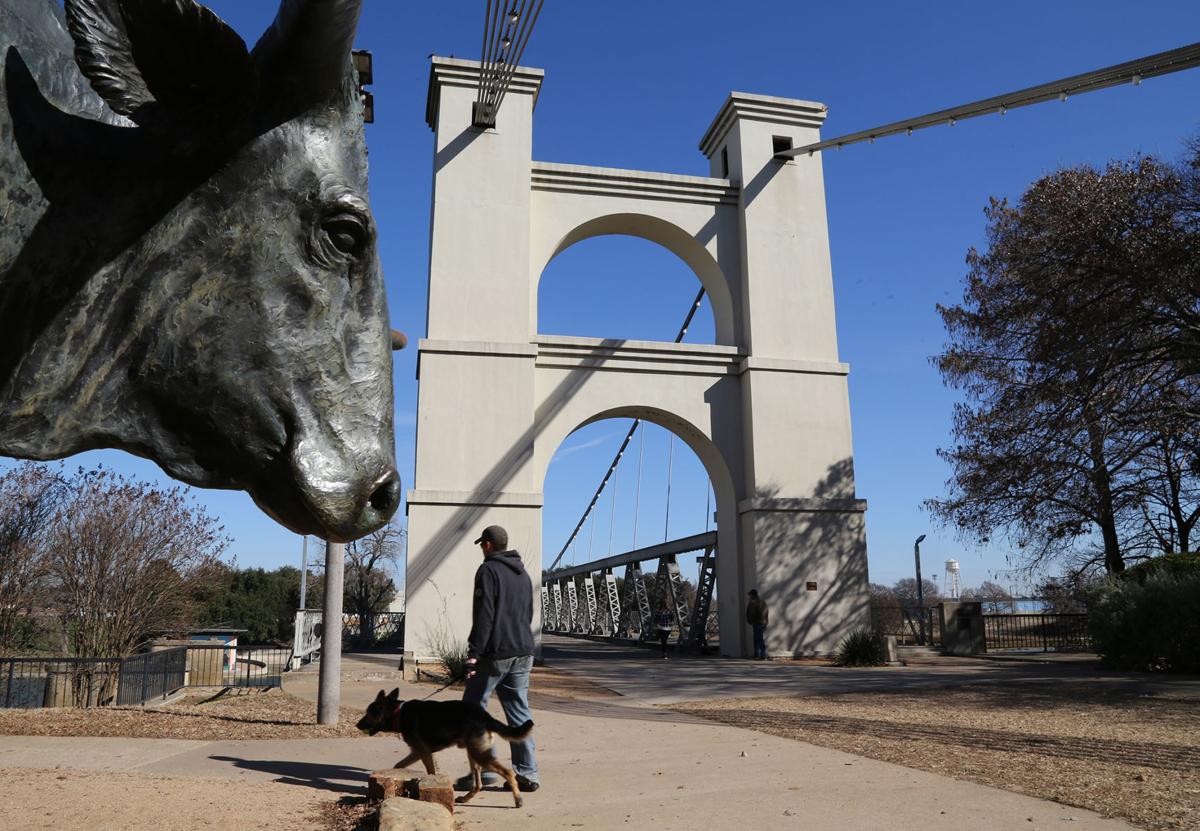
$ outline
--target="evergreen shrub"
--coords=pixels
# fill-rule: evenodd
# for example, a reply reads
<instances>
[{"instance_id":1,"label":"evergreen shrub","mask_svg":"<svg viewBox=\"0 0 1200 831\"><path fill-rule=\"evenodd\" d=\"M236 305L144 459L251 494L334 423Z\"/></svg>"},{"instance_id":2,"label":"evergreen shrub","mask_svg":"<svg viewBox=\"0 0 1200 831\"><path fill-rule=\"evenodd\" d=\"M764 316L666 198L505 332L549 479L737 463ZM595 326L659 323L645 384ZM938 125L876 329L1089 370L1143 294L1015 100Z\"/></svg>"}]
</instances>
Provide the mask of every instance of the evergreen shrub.
<instances>
[{"instance_id":1,"label":"evergreen shrub","mask_svg":"<svg viewBox=\"0 0 1200 831\"><path fill-rule=\"evenodd\" d=\"M1107 581L1093 592L1088 621L1094 645L1104 665L1116 669L1132 671L1200 672L1200 571L1178 577L1164 571L1150 574L1143 579L1116 579Z\"/></svg>"}]
</instances>

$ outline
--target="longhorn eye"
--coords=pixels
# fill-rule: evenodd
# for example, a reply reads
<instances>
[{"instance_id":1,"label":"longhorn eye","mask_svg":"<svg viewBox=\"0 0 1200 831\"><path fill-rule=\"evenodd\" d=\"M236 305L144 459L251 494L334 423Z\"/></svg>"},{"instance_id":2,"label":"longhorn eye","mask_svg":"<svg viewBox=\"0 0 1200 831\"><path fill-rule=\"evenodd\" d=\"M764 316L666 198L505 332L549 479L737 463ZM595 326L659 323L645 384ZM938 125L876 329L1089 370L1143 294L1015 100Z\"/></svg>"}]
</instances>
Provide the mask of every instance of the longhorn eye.
<instances>
[{"instance_id":1,"label":"longhorn eye","mask_svg":"<svg viewBox=\"0 0 1200 831\"><path fill-rule=\"evenodd\" d=\"M331 216L325 219L322 224L322 228L330 244L338 252L348 257L357 258L361 257L365 251L369 242L369 232L365 223L358 217L352 214L343 213Z\"/></svg>"}]
</instances>

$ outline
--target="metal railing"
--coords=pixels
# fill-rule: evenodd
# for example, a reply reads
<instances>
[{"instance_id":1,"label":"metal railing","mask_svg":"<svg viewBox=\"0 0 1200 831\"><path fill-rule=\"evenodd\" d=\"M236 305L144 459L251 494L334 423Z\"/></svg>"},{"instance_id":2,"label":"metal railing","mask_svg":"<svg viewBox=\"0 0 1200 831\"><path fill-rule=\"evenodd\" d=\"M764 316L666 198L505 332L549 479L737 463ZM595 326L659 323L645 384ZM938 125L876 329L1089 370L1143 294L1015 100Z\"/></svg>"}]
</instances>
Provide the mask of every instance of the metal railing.
<instances>
[{"instance_id":1,"label":"metal railing","mask_svg":"<svg viewBox=\"0 0 1200 831\"><path fill-rule=\"evenodd\" d=\"M116 705L134 705L143 704L153 698L163 698L185 685L188 651L187 647L180 646L158 651L139 654L121 660L117 690Z\"/></svg>"},{"instance_id":2,"label":"metal railing","mask_svg":"<svg viewBox=\"0 0 1200 831\"><path fill-rule=\"evenodd\" d=\"M293 652L287 648L198 643L177 646L123 658L0 658L0 708L134 706L158 698L164 698L184 687L279 687Z\"/></svg>"},{"instance_id":3,"label":"metal railing","mask_svg":"<svg viewBox=\"0 0 1200 831\"><path fill-rule=\"evenodd\" d=\"M280 686L283 673L287 671L292 658L292 650L286 647L264 646L240 646L236 647L220 644L204 644L196 646L187 645L187 675L185 687L265 687Z\"/></svg>"},{"instance_id":4,"label":"metal railing","mask_svg":"<svg viewBox=\"0 0 1200 831\"><path fill-rule=\"evenodd\" d=\"M942 643L941 621L938 606L929 606L923 607L894 605L871 605L871 630L877 634L895 636L899 644L939 645Z\"/></svg>"},{"instance_id":5,"label":"metal railing","mask_svg":"<svg viewBox=\"0 0 1200 831\"><path fill-rule=\"evenodd\" d=\"M1013 614L984 614L984 630L986 647L989 651L1009 649L1039 649L1043 651L1088 651L1093 648L1087 624L1088 614L1017 613Z\"/></svg>"},{"instance_id":6,"label":"metal railing","mask_svg":"<svg viewBox=\"0 0 1200 831\"><path fill-rule=\"evenodd\" d=\"M342 615L342 633L343 645L356 647L391 646L403 648L405 612L385 612L373 615L366 619L360 619L359 615L348 613ZM291 669L314 659L320 651L323 622L323 612L316 610L299 610L295 618Z\"/></svg>"},{"instance_id":7,"label":"metal railing","mask_svg":"<svg viewBox=\"0 0 1200 831\"><path fill-rule=\"evenodd\" d=\"M403 645L405 612L384 612L366 616L348 613L343 615L343 643L348 646L365 647L380 645Z\"/></svg>"},{"instance_id":8,"label":"metal railing","mask_svg":"<svg viewBox=\"0 0 1200 831\"><path fill-rule=\"evenodd\" d=\"M301 664L310 661L320 650L321 644L323 612L314 610L301 610L296 612L294 627L294 637L292 653L292 664L288 669L295 669Z\"/></svg>"},{"instance_id":9,"label":"metal railing","mask_svg":"<svg viewBox=\"0 0 1200 831\"><path fill-rule=\"evenodd\" d=\"M1 658L0 663L0 708L80 707L103 706L113 703L117 694L121 660L101 658Z\"/></svg>"}]
</instances>

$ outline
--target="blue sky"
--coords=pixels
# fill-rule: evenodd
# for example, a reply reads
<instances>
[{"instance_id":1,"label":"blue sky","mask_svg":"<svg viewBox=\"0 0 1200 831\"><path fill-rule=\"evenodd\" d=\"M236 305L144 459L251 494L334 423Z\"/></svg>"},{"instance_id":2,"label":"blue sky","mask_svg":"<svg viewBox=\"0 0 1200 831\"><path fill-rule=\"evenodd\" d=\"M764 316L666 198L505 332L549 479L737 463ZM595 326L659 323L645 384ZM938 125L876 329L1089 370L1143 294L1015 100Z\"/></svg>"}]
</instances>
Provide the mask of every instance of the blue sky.
<instances>
[{"instance_id":1,"label":"blue sky","mask_svg":"<svg viewBox=\"0 0 1200 831\"><path fill-rule=\"evenodd\" d=\"M535 117L534 156L537 160L708 175L697 142L731 89L819 101L829 105L826 138L1188 44L1200 30L1200 3L1184 2L841 3L825 4L748 0L735 4L689 0L592 4L547 0L523 62L547 71ZM932 526L919 503L942 493L947 471L934 452L947 443L954 393L945 389L928 359L942 348L945 334L933 305L960 299L966 250L983 242L983 208L990 196L1016 198L1035 178L1061 167L1147 153L1176 157L1184 138L1200 130L1200 69L1109 90L827 153L824 163L841 357L849 365L858 496L868 500L867 529L871 580L889 584L912 573L912 540L923 532L924 572L940 576L945 558L961 559L963 585L976 585L1006 567L1004 548L965 549L952 532ZM376 123L368 128L372 193L393 325L416 339L424 333L433 135L423 121L430 53L478 59L483 26L483 0L440 0L436 5L367 0L357 45L375 53ZM546 333L670 340L699 285L674 256L641 240L602 237L571 248L549 266L539 294L540 329ZM607 420L574 433L561 447L546 479L545 562L557 554L629 425ZM227 526L239 564L269 567L299 562L300 540L265 517L240 492L196 491L197 498ZM618 481L615 520L607 494L576 547L576 559L616 552L632 544L637 453L628 453ZM704 530L707 483L703 470L686 445L674 442L669 537ZM663 539L668 436L653 426L646 432L637 539L639 546ZM405 488L412 487L416 353L412 348L395 356L397 454ZM213 0L208 4L252 43L271 20L276 6L268 0ZM149 479L164 478L152 464L111 451L77 456L67 464L104 464ZM711 315L705 308L688 335L690 342L713 342Z\"/></svg>"}]
</instances>

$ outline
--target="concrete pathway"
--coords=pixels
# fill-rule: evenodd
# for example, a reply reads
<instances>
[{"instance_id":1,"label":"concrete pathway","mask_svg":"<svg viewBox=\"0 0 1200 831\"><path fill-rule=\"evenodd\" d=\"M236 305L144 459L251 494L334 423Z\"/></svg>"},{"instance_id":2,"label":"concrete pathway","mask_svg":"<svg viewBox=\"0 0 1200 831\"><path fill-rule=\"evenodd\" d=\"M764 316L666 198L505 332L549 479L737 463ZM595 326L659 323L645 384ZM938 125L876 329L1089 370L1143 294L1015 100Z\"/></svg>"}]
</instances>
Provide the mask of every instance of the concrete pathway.
<instances>
[{"instance_id":1,"label":"concrete pathway","mask_svg":"<svg viewBox=\"0 0 1200 831\"><path fill-rule=\"evenodd\" d=\"M767 695L1005 679L1014 681L1047 678L1045 667L913 668L861 672L716 659L659 660L649 652L548 638L544 653L550 666L582 674L625 695L598 701L535 696L533 704L543 788L527 797L524 809L513 809L508 793L490 788L456 815L465 829L708 829L753 828L946 831L1009 831L1013 829L1128 830L1128 825L1073 808L758 733L710 723L649 706L645 702L719 697L731 694ZM405 750L395 736L351 739L219 742L13 737L0 737L0 766L51 768L56 766L284 783L339 794L360 794L368 771L392 766ZM431 688L401 682L394 657L346 655L343 664L342 704L363 708L380 688L400 687L404 698L425 697ZM317 672L313 666L285 677L287 691L315 701ZM467 770L460 750L440 753L442 770L456 775ZM1054 672L1085 671L1054 666Z\"/></svg>"},{"instance_id":2,"label":"concrete pathway","mask_svg":"<svg viewBox=\"0 0 1200 831\"><path fill-rule=\"evenodd\" d=\"M948 659L944 664L933 660L918 666L875 668L824 667L772 661L674 655L663 661L657 649L616 645L601 641L549 636L543 642L543 657L548 665L586 678L621 694L626 700L648 706L718 698L829 694L982 683L1012 683L1103 679L1105 684L1132 691L1153 690L1200 696L1200 678L1104 672L1093 662L1070 660L1047 662L1020 660Z\"/></svg>"}]
</instances>

